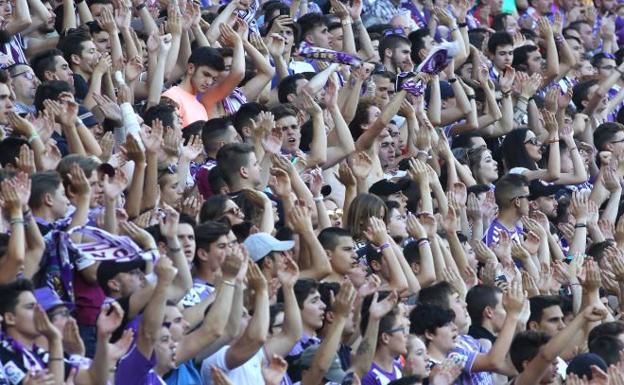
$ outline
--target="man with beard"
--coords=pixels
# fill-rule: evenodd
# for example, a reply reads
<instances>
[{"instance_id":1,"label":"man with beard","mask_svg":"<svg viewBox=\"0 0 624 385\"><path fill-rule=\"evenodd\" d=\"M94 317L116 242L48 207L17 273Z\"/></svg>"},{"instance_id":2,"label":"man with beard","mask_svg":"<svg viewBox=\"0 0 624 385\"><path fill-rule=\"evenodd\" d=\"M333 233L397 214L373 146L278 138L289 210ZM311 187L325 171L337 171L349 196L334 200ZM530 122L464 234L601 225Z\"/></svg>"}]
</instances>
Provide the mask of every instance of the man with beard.
<instances>
[{"instance_id":1,"label":"man with beard","mask_svg":"<svg viewBox=\"0 0 624 385\"><path fill-rule=\"evenodd\" d=\"M529 206L531 211L541 211L547 216L550 221L555 221L557 216L557 211L558 203L555 197L555 195L562 186L558 185L551 185L539 180L535 180L530 183L529 189L530 193L529 202L530 200Z\"/></svg>"},{"instance_id":2,"label":"man with beard","mask_svg":"<svg viewBox=\"0 0 624 385\"><path fill-rule=\"evenodd\" d=\"M54 4L50 1L44 1L43 4L48 13L47 18L41 22L38 28L35 29L28 33L26 53L30 59L35 54L44 50L53 48L58 44L59 36L55 28L56 20L56 15L54 11ZM67 16L63 18L62 23L63 28L76 28L75 18L72 18L72 15L68 13Z\"/></svg>"},{"instance_id":3,"label":"man with beard","mask_svg":"<svg viewBox=\"0 0 624 385\"><path fill-rule=\"evenodd\" d=\"M245 63L242 40L229 26L224 24L220 26L222 37L227 46L233 49L232 64L228 75L218 82L221 72L225 70L224 59L217 49L206 47L196 48L189 57L185 75L180 85L171 88L161 95L177 102L183 128L199 120L206 120L210 118L220 116L215 111L217 104L230 94L244 77ZM198 94L203 95L198 100Z\"/></svg>"},{"instance_id":4,"label":"man with beard","mask_svg":"<svg viewBox=\"0 0 624 385\"><path fill-rule=\"evenodd\" d=\"M40 83L33 71L28 65L22 64L16 64L7 68L12 81L12 85L15 95L15 112L19 114L26 114L30 113L35 114L36 110L34 106L34 99L37 87Z\"/></svg>"},{"instance_id":5,"label":"man with beard","mask_svg":"<svg viewBox=\"0 0 624 385\"><path fill-rule=\"evenodd\" d=\"M386 70L393 73L398 74L402 72L411 71L414 65L411 58L411 44L408 39L401 35L390 35L383 38L380 42L378 51Z\"/></svg>"}]
</instances>

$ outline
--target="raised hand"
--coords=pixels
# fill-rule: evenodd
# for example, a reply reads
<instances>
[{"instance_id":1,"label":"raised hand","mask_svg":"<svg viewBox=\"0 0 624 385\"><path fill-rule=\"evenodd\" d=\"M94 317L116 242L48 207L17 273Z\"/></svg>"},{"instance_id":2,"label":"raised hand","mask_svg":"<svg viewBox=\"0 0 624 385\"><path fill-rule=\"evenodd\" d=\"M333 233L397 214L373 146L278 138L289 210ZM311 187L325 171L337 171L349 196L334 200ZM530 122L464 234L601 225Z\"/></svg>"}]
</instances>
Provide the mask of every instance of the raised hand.
<instances>
[{"instance_id":1,"label":"raised hand","mask_svg":"<svg viewBox=\"0 0 624 385\"><path fill-rule=\"evenodd\" d=\"M129 182L127 177L123 170L120 168L115 170L115 174L113 178L111 178L105 173L103 181L103 191L106 198L112 201L116 200L126 188Z\"/></svg>"},{"instance_id":2,"label":"raised hand","mask_svg":"<svg viewBox=\"0 0 624 385\"><path fill-rule=\"evenodd\" d=\"M332 312L337 316L341 316L347 319L353 307L354 300L355 302L356 292L352 283L348 280L344 280L340 287L340 290L336 296L332 304Z\"/></svg>"},{"instance_id":3,"label":"raised hand","mask_svg":"<svg viewBox=\"0 0 624 385\"><path fill-rule=\"evenodd\" d=\"M361 151L353 154L349 159L350 163L349 165L354 176L358 179L363 179L367 178L370 173L372 166L372 160L365 151Z\"/></svg>"},{"instance_id":4,"label":"raised hand","mask_svg":"<svg viewBox=\"0 0 624 385\"><path fill-rule=\"evenodd\" d=\"M99 334L105 336L109 337L122 323L124 314L124 311L121 307L117 302L113 302L108 304L103 305L102 309L98 317L97 322L97 330Z\"/></svg>"},{"instance_id":5,"label":"raised hand","mask_svg":"<svg viewBox=\"0 0 624 385\"><path fill-rule=\"evenodd\" d=\"M156 248L156 244L153 238L150 233L143 229L147 226L148 228L152 213L148 211L148 212L141 214L135 221L139 223L142 221L147 222L141 227L135 223L129 222L120 222L119 225L122 233L127 235L139 245L147 250Z\"/></svg>"},{"instance_id":6,"label":"raised hand","mask_svg":"<svg viewBox=\"0 0 624 385\"><path fill-rule=\"evenodd\" d=\"M271 176L269 180L269 186L276 195L281 198L285 198L289 197L292 191L290 178L287 172L280 168L271 168L270 171Z\"/></svg>"},{"instance_id":7,"label":"raised hand","mask_svg":"<svg viewBox=\"0 0 624 385\"><path fill-rule=\"evenodd\" d=\"M300 98L301 107L311 116L315 115L322 114L322 111L320 107L316 102L310 93L307 90L303 89L302 90Z\"/></svg>"},{"instance_id":8,"label":"raised hand","mask_svg":"<svg viewBox=\"0 0 624 385\"><path fill-rule=\"evenodd\" d=\"M293 288L299 277L299 269L295 261L291 257L286 257L284 260L282 265L278 267L278 278L282 286L290 288Z\"/></svg>"},{"instance_id":9,"label":"raised hand","mask_svg":"<svg viewBox=\"0 0 624 385\"><path fill-rule=\"evenodd\" d=\"M164 211L165 215L164 218L161 216L159 216L159 228L162 235L168 240L173 239L177 239L177 235L179 220L180 215L178 211L167 205L164 205Z\"/></svg>"},{"instance_id":10,"label":"raised hand","mask_svg":"<svg viewBox=\"0 0 624 385\"><path fill-rule=\"evenodd\" d=\"M64 351L69 354L76 354L85 355L85 346L83 341L80 335L77 323L75 319L70 317L65 324L62 332L63 342Z\"/></svg>"},{"instance_id":11,"label":"raised hand","mask_svg":"<svg viewBox=\"0 0 624 385\"><path fill-rule=\"evenodd\" d=\"M364 230L364 234L368 241L378 247L382 246L383 244L387 242L389 236L384 222L380 219L372 216L369 220L369 224L366 230Z\"/></svg>"},{"instance_id":12,"label":"raised hand","mask_svg":"<svg viewBox=\"0 0 624 385\"><path fill-rule=\"evenodd\" d=\"M266 385L279 385L282 381L288 367L288 363L281 357L277 355L273 355L268 365L263 365L261 371L262 369L262 374L265 381Z\"/></svg>"},{"instance_id":13,"label":"raised hand","mask_svg":"<svg viewBox=\"0 0 624 385\"><path fill-rule=\"evenodd\" d=\"M396 291L391 291L390 294L380 301L378 301L379 293L377 292L373 293L373 298L371 304L369 308L369 312L371 319L379 320L391 311L396 306L398 298Z\"/></svg>"},{"instance_id":14,"label":"raised hand","mask_svg":"<svg viewBox=\"0 0 624 385\"><path fill-rule=\"evenodd\" d=\"M154 270L158 278L159 282L167 285L172 283L177 273L177 269L173 265L171 259L164 255L161 255L158 261L155 266Z\"/></svg>"},{"instance_id":15,"label":"raised hand","mask_svg":"<svg viewBox=\"0 0 624 385\"><path fill-rule=\"evenodd\" d=\"M141 138L145 147L146 152L153 154L157 154L163 144L163 135L164 129L162 121L159 119L155 119L152 123L151 130L145 129L141 131Z\"/></svg>"},{"instance_id":16,"label":"raised hand","mask_svg":"<svg viewBox=\"0 0 624 385\"><path fill-rule=\"evenodd\" d=\"M87 196L90 194L91 190L90 184L83 170L78 164L75 163L70 166L70 172L67 176L70 182L71 191L75 194L79 196Z\"/></svg>"},{"instance_id":17,"label":"raised hand","mask_svg":"<svg viewBox=\"0 0 624 385\"><path fill-rule=\"evenodd\" d=\"M526 293L522 289L522 285L521 281L517 280L513 280L506 291L503 296L503 306L508 314L512 313L516 315L520 314L523 308L524 303L526 300Z\"/></svg>"},{"instance_id":18,"label":"raised hand","mask_svg":"<svg viewBox=\"0 0 624 385\"><path fill-rule=\"evenodd\" d=\"M247 280L250 288L256 292L256 293L263 290L265 291L268 289L268 285L263 273L259 269L258 265L251 261L248 261Z\"/></svg>"},{"instance_id":19,"label":"raised hand","mask_svg":"<svg viewBox=\"0 0 624 385\"><path fill-rule=\"evenodd\" d=\"M233 48L237 45L242 43L240 36L228 25L224 23L219 25L220 39L219 39L223 46Z\"/></svg>"},{"instance_id":20,"label":"raised hand","mask_svg":"<svg viewBox=\"0 0 624 385\"><path fill-rule=\"evenodd\" d=\"M36 331L45 337L49 341L55 339L61 339L62 337L60 331L52 324L43 308L38 303L34 309L34 324Z\"/></svg>"}]
</instances>

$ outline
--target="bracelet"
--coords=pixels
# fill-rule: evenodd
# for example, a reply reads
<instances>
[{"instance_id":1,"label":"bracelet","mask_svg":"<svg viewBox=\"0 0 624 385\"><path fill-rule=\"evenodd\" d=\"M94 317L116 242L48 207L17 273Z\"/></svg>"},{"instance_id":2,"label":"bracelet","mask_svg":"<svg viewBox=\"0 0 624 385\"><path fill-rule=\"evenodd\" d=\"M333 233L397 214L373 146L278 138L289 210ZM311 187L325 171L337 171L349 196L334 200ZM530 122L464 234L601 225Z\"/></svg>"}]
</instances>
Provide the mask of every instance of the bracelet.
<instances>
[{"instance_id":1,"label":"bracelet","mask_svg":"<svg viewBox=\"0 0 624 385\"><path fill-rule=\"evenodd\" d=\"M503 98L509 97L511 94L511 90L510 90L506 92L501 90L501 94Z\"/></svg>"},{"instance_id":2,"label":"bracelet","mask_svg":"<svg viewBox=\"0 0 624 385\"><path fill-rule=\"evenodd\" d=\"M450 78L452 79L448 79L448 83L452 83L450 84L457 82L457 78Z\"/></svg>"},{"instance_id":3,"label":"bracelet","mask_svg":"<svg viewBox=\"0 0 624 385\"><path fill-rule=\"evenodd\" d=\"M23 226L24 222L23 218L15 218L10 220L10 225L21 224L22 224Z\"/></svg>"},{"instance_id":4,"label":"bracelet","mask_svg":"<svg viewBox=\"0 0 624 385\"><path fill-rule=\"evenodd\" d=\"M466 22L462 22L464 23L459 23L457 24L458 28L464 28L468 26Z\"/></svg>"},{"instance_id":5,"label":"bracelet","mask_svg":"<svg viewBox=\"0 0 624 385\"><path fill-rule=\"evenodd\" d=\"M361 19L357 19L353 21L353 25L356 26L360 26L362 24L362 20Z\"/></svg>"},{"instance_id":6,"label":"bracelet","mask_svg":"<svg viewBox=\"0 0 624 385\"><path fill-rule=\"evenodd\" d=\"M221 281L224 282L222 283L228 286L233 287L235 287L236 286L234 282L229 281L225 280Z\"/></svg>"},{"instance_id":7,"label":"bracelet","mask_svg":"<svg viewBox=\"0 0 624 385\"><path fill-rule=\"evenodd\" d=\"M419 239L414 242L416 242L418 247L419 247L424 244L428 244L430 242L429 238L425 237L423 238L419 238Z\"/></svg>"},{"instance_id":8,"label":"bracelet","mask_svg":"<svg viewBox=\"0 0 624 385\"><path fill-rule=\"evenodd\" d=\"M136 11L139 11L146 7L146 5L147 4L143 3L135 7Z\"/></svg>"},{"instance_id":9,"label":"bracelet","mask_svg":"<svg viewBox=\"0 0 624 385\"><path fill-rule=\"evenodd\" d=\"M381 252L386 249L390 247L391 246L390 243L387 242L383 244L379 247L379 252Z\"/></svg>"},{"instance_id":10,"label":"bracelet","mask_svg":"<svg viewBox=\"0 0 624 385\"><path fill-rule=\"evenodd\" d=\"M49 356L48 361L61 361L65 360L63 358L55 357L50 357Z\"/></svg>"},{"instance_id":11,"label":"bracelet","mask_svg":"<svg viewBox=\"0 0 624 385\"><path fill-rule=\"evenodd\" d=\"M581 224L583 223L579 224L577 222L577 225L576 223L574 227L575 229L578 228L585 228L588 226L585 224Z\"/></svg>"},{"instance_id":12,"label":"bracelet","mask_svg":"<svg viewBox=\"0 0 624 385\"><path fill-rule=\"evenodd\" d=\"M467 99L469 100L473 100L475 99L475 95L467 95Z\"/></svg>"},{"instance_id":13,"label":"bracelet","mask_svg":"<svg viewBox=\"0 0 624 385\"><path fill-rule=\"evenodd\" d=\"M547 141L546 144L554 144L559 142L559 140L557 137L556 139L552 139Z\"/></svg>"},{"instance_id":14,"label":"bracelet","mask_svg":"<svg viewBox=\"0 0 624 385\"><path fill-rule=\"evenodd\" d=\"M314 197L313 200L316 202L321 202L325 199L324 198L323 196L316 196L318 197Z\"/></svg>"},{"instance_id":15,"label":"bracelet","mask_svg":"<svg viewBox=\"0 0 624 385\"><path fill-rule=\"evenodd\" d=\"M38 133L37 132L33 133L27 140L29 144L36 139L40 137Z\"/></svg>"},{"instance_id":16,"label":"bracelet","mask_svg":"<svg viewBox=\"0 0 624 385\"><path fill-rule=\"evenodd\" d=\"M347 26L352 24L352 21L348 19L346 19L341 21L342 26Z\"/></svg>"},{"instance_id":17,"label":"bracelet","mask_svg":"<svg viewBox=\"0 0 624 385\"><path fill-rule=\"evenodd\" d=\"M174 254L180 252L182 249L180 247L174 248L172 248L168 246L168 250ZM149 251L153 251L157 249L152 249Z\"/></svg>"}]
</instances>

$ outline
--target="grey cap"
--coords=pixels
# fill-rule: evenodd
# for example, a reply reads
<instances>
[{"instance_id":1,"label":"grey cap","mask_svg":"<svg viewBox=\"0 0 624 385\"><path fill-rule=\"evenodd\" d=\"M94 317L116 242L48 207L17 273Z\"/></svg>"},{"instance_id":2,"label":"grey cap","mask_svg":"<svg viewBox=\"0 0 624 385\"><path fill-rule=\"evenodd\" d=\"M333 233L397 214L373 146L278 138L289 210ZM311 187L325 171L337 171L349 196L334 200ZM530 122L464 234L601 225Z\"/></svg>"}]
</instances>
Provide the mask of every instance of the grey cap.
<instances>
[{"instance_id":1,"label":"grey cap","mask_svg":"<svg viewBox=\"0 0 624 385\"><path fill-rule=\"evenodd\" d=\"M279 241L271 235L267 233L257 233L251 235L245 239L244 244L248 251L252 260L256 262L263 258L273 251L284 251L291 250L295 245L295 241Z\"/></svg>"},{"instance_id":2,"label":"grey cap","mask_svg":"<svg viewBox=\"0 0 624 385\"><path fill-rule=\"evenodd\" d=\"M341 383L346 375L347 373L342 369L341 365L340 360L337 354L333 358L331 365L326 373L325 372L324 379L332 382ZM300 357L297 361L298 365L305 369L310 368L317 351L321 344L314 344L305 349L302 353Z\"/></svg>"}]
</instances>

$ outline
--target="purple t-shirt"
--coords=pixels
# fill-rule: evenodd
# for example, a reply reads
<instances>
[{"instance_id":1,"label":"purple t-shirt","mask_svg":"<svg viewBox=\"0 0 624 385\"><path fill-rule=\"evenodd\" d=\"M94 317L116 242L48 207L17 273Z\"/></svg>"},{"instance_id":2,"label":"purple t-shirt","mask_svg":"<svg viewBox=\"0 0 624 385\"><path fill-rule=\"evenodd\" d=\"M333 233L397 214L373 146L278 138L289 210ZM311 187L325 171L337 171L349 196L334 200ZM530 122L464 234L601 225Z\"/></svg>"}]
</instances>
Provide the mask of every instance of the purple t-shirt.
<instances>
[{"instance_id":1,"label":"purple t-shirt","mask_svg":"<svg viewBox=\"0 0 624 385\"><path fill-rule=\"evenodd\" d=\"M156 357L154 352L149 360L139 351L135 345L119 362L115 375L115 385L164 385L165 383L153 370L156 364Z\"/></svg>"},{"instance_id":2,"label":"purple t-shirt","mask_svg":"<svg viewBox=\"0 0 624 385\"><path fill-rule=\"evenodd\" d=\"M485 235L484 241L488 247L499 242L501 233L506 232L510 237L513 242L520 243L521 239L521 234L523 234L523 228L517 225L513 229L509 229L499 222L497 218L492 221L492 222L488 228Z\"/></svg>"},{"instance_id":3,"label":"purple t-shirt","mask_svg":"<svg viewBox=\"0 0 624 385\"><path fill-rule=\"evenodd\" d=\"M462 363L463 367L461 374L454 383L454 385L492 385L493 383L492 377L490 372L472 372L472 367L478 354L486 354L487 350L474 338L468 335L459 335L457 341L456 345L446 356Z\"/></svg>"},{"instance_id":4,"label":"purple t-shirt","mask_svg":"<svg viewBox=\"0 0 624 385\"><path fill-rule=\"evenodd\" d=\"M388 372L383 369L374 362L372 364L370 370L366 373L362 379L362 385L386 385L392 381L402 378L402 371L399 362L395 360L393 363L393 368L392 372Z\"/></svg>"}]
</instances>

